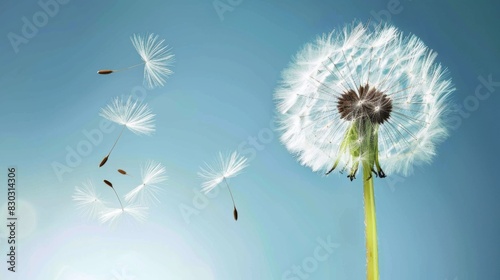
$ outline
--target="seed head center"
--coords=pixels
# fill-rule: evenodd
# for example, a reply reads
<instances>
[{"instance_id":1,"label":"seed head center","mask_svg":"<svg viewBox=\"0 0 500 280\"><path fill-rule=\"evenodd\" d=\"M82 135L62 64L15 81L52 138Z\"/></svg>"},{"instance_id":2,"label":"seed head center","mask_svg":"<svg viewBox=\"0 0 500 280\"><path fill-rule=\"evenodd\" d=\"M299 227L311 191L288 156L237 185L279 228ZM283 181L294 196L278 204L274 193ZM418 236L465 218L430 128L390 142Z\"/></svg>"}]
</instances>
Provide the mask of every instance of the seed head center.
<instances>
[{"instance_id":1,"label":"seed head center","mask_svg":"<svg viewBox=\"0 0 500 280\"><path fill-rule=\"evenodd\" d=\"M337 108L341 118L350 121L360 119L370 120L373 124L381 124L388 120L392 111L392 100L387 95L373 87L370 87L368 84L363 87L361 85L357 91L351 89L343 93L337 101Z\"/></svg>"}]
</instances>

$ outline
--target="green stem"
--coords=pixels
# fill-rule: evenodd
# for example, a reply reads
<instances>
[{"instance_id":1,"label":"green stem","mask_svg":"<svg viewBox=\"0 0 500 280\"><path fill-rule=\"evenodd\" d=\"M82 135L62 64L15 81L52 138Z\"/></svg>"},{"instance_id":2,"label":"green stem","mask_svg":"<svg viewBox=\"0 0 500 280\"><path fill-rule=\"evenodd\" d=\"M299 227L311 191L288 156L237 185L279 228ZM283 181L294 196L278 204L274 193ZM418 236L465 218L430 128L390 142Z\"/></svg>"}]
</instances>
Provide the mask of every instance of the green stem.
<instances>
[{"instance_id":1,"label":"green stem","mask_svg":"<svg viewBox=\"0 0 500 280\"><path fill-rule=\"evenodd\" d=\"M376 220L375 203L374 192L373 177L371 174L371 166L368 164L363 164L364 198L365 219L366 235L367 273L367 280L379 280L378 257L377 233L376 226Z\"/></svg>"}]
</instances>

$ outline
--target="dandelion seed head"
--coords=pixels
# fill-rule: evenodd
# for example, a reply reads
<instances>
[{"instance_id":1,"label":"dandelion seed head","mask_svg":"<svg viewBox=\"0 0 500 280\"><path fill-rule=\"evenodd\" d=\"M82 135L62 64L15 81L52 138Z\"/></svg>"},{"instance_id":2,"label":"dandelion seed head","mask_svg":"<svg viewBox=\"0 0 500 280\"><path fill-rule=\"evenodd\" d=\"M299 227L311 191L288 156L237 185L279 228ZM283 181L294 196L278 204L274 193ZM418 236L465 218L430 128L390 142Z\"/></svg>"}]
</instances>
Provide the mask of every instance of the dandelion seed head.
<instances>
[{"instance_id":1,"label":"dandelion seed head","mask_svg":"<svg viewBox=\"0 0 500 280\"><path fill-rule=\"evenodd\" d=\"M221 153L219 153L218 159L212 164L205 163L205 167L202 167L198 175L204 180L202 184L202 191L206 193L210 192L212 190L225 179L233 177L239 174L242 170L248 166L247 162L247 158L240 155L236 152L232 152L229 156L225 156Z\"/></svg>"},{"instance_id":2,"label":"dandelion seed head","mask_svg":"<svg viewBox=\"0 0 500 280\"><path fill-rule=\"evenodd\" d=\"M127 127L131 131L136 134L151 135L155 131L154 116L147 104L141 104L138 100L133 101L131 96L127 99L116 97L112 102L112 103L101 109L100 116L101 116L111 121Z\"/></svg>"},{"instance_id":3,"label":"dandelion seed head","mask_svg":"<svg viewBox=\"0 0 500 280\"><path fill-rule=\"evenodd\" d=\"M131 218L136 221L143 222L147 220L147 215L148 207L135 205L130 205L123 208L108 208L101 212L99 217L99 221L103 224L107 224L113 226L117 224L122 220L127 218Z\"/></svg>"},{"instance_id":4,"label":"dandelion seed head","mask_svg":"<svg viewBox=\"0 0 500 280\"><path fill-rule=\"evenodd\" d=\"M365 154L372 137L378 137L378 152L380 163L388 173L409 173L414 165L429 162L435 154L435 146L446 137L447 131L443 121L446 111L446 99L454 90L451 80L447 79L447 70L435 62L436 54L414 35L406 36L391 25L365 26L359 23L353 23L343 28L321 36L311 43L306 44L297 54L288 68L283 71L281 81L275 93L277 106L279 129L282 133L281 140L292 153L296 154L300 162L316 171L330 169L337 159L341 167L356 161L355 155ZM361 156L368 159L373 156Z\"/></svg>"},{"instance_id":5,"label":"dandelion seed head","mask_svg":"<svg viewBox=\"0 0 500 280\"><path fill-rule=\"evenodd\" d=\"M90 220L97 218L100 213L105 209L105 203L96 191L92 181L89 180L83 183L82 182L82 187L76 186L72 198L75 202L82 215Z\"/></svg>"},{"instance_id":6,"label":"dandelion seed head","mask_svg":"<svg viewBox=\"0 0 500 280\"><path fill-rule=\"evenodd\" d=\"M169 67L174 63L174 56L168 46L164 45L164 40L159 40L158 35L152 34L147 34L143 36L135 34L131 38L132 44L145 63L144 72L144 82L145 86L151 89L156 87L163 86L167 77L173 73Z\"/></svg>"},{"instance_id":7,"label":"dandelion seed head","mask_svg":"<svg viewBox=\"0 0 500 280\"><path fill-rule=\"evenodd\" d=\"M166 169L161 163L153 161L148 161L141 166L141 174L142 182L140 185L133 189L125 195L125 200L130 203L134 202L138 202L142 205L155 205L159 202L158 195L162 190L159 185L164 182L167 178L166 173Z\"/></svg>"},{"instance_id":8,"label":"dandelion seed head","mask_svg":"<svg viewBox=\"0 0 500 280\"><path fill-rule=\"evenodd\" d=\"M143 183L143 184L147 185L151 185L160 183L166 180L167 178L166 173L166 169L161 163L150 160L145 163L141 168L141 175Z\"/></svg>"}]
</instances>

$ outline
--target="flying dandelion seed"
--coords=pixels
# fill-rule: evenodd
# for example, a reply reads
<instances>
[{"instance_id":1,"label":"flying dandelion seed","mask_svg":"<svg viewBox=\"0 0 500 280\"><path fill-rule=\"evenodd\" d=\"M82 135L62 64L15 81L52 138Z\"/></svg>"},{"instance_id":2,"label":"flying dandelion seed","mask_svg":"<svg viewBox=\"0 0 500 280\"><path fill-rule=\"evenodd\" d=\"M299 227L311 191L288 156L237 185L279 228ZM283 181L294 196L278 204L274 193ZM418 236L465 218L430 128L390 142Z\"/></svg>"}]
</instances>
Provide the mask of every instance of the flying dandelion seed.
<instances>
[{"instance_id":1,"label":"flying dandelion seed","mask_svg":"<svg viewBox=\"0 0 500 280\"><path fill-rule=\"evenodd\" d=\"M81 211L82 215L89 219L97 218L100 213L105 209L105 202L101 198L97 192L92 182L89 179L86 183L82 183L83 187L76 186L74 194L72 197L73 201L75 201L78 209Z\"/></svg>"},{"instance_id":2,"label":"flying dandelion seed","mask_svg":"<svg viewBox=\"0 0 500 280\"><path fill-rule=\"evenodd\" d=\"M103 224L115 225L122 219L128 216L132 218L137 221L142 222L146 221L147 217L147 213L148 207L135 205L130 205L123 208L109 208L103 211L99 217L99 221Z\"/></svg>"},{"instance_id":3,"label":"flying dandelion seed","mask_svg":"<svg viewBox=\"0 0 500 280\"><path fill-rule=\"evenodd\" d=\"M224 182L230 194L233 204L234 209L233 211L234 219L237 220L238 218L238 213L232 192L227 181L228 178L234 177L240 173L244 168L248 166L247 162L247 158L240 156L237 152L233 152L229 157L224 157L221 152L217 161L212 165L205 163L205 168L201 168L201 170L198 174L204 181L202 184L202 191L207 193L214 189L218 185L222 182Z\"/></svg>"},{"instance_id":4,"label":"flying dandelion seed","mask_svg":"<svg viewBox=\"0 0 500 280\"><path fill-rule=\"evenodd\" d=\"M153 161L147 161L141 168L141 172L142 184L138 186L125 195L125 200L130 203L133 202L138 202L142 205L146 205L155 204L159 202L157 195L161 190L161 188L157 186L167 179L165 175L166 171L165 167L160 163Z\"/></svg>"},{"instance_id":5,"label":"flying dandelion seed","mask_svg":"<svg viewBox=\"0 0 500 280\"><path fill-rule=\"evenodd\" d=\"M103 182L107 185L112 188L120 204L122 210L124 209L123 205L116 191L111 182L107 180L103 180Z\"/></svg>"},{"instance_id":6,"label":"flying dandelion seed","mask_svg":"<svg viewBox=\"0 0 500 280\"><path fill-rule=\"evenodd\" d=\"M107 161L111 153L122 135L123 131L127 128L134 133L138 135L144 134L145 135L150 135L155 131L154 120L154 116L147 104L142 104L137 101L132 101L131 96L126 100L118 97L113 100L113 102L101 110L100 115L101 116L111 121L123 126L123 127L119 135L108 154L104 157L99 166L102 167Z\"/></svg>"},{"instance_id":7,"label":"flying dandelion seed","mask_svg":"<svg viewBox=\"0 0 500 280\"><path fill-rule=\"evenodd\" d=\"M103 180L104 183L110 187L113 188L113 186L111 182L107 180Z\"/></svg>"},{"instance_id":8,"label":"flying dandelion seed","mask_svg":"<svg viewBox=\"0 0 500 280\"><path fill-rule=\"evenodd\" d=\"M119 169L117 170L120 174L125 175L129 175L126 171L122 169Z\"/></svg>"},{"instance_id":9,"label":"flying dandelion seed","mask_svg":"<svg viewBox=\"0 0 500 280\"><path fill-rule=\"evenodd\" d=\"M174 63L174 56L171 52L168 46L164 45L164 40L159 40L157 35L151 34L147 34L143 38L139 35L135 34L131 38L132 44L142 59L142 63L137 64L123 69L113 70L108 69L100 70L96 73L105 75L125 70L144 65L144 82L145 86L151 89L156 87L163 86L167 77L173 73L169 67Z\"/></svg>"},{"instance_id":10,"label":"flying dandelion seed","mask_svg":"<svg viewBox=\"0 0 500 280\"><path fill-rule=\"evenodd\" d=\"M367 245L367 279L378 279L378 257L373 180L372 174L381 178L396 173L408 174L414 165L430 161L435 153L435 145L446 137L447 133L443 120L446 109L446 97L454 91L450 80L445 78L448 72L435 62L436 54L427 48L417 36L405 36L394 27L386 24L371 28L355 23L344 28L318 38L315 42L307 44L296 56L293 63L283 73L282 83L276 91L275 96L282 134L281 139L291 153L296 154L301 164L311 167L313 171L324 169L327 174L339 167L343 170L349 170L348 177L352 182L361 164L363 170L365 218Z\"/></svg>"}]
</instances>

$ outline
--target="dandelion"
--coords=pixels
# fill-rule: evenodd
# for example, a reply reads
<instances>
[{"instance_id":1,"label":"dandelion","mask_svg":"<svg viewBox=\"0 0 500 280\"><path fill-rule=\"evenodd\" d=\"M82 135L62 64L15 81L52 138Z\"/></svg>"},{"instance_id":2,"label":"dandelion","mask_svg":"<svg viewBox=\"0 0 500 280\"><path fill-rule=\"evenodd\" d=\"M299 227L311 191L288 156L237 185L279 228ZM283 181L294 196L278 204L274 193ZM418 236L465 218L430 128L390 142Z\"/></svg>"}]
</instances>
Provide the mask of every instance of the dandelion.
<instances>
[{"instance_id":1,"label":"dandelion","mask_svg":"<svg viewBox=\"0 0 500 280\"><path fill-rule=\"evenodd\" d=\"M121 136L126 127L127 128L134 133L138 135L144 134L145 135L150 135L155 131L154 120L154 116L147 104L142 104L137 101L132 101L131 96L127 100L116 97L112 103L101 110L100 115L101 116L111 121L122 125L123 127L119 135L108 154L104 157L99 166L102 167L107 161L111 153Z\"/></svg>"},{"instance_id":2,"label":"dandelion","mask_svg":"<svg viewBox=\"0 0 500 280\"><path fill-rule=\"evenodd\" d=\"M157 195L161 188L157 186L168 178L165 175L166 171L165 167L160 163L153 161L147 161L141 168L141 172L142 184L138 186L129 192L125 195L125 199L128 203L139 201L143 205L154 204L159 202Z\"/></svg>"},{"instance_id":3,"label":"dandelion","mask_svg":"<svg viewBox=\"0 0 500 280\"><path fill-rule=\"evenodd\" d=\"M87 180L89 181L82 183L83 187L76 186L74 194L72 197L73 201L75 201L78 208L86 218L91 219L97 218L97 217L105 208L105 202L101 199L94 186L91 180Z\"/></svg>"},{"instance_id":4,"label":"dandelion","mask_svg":"<svg viewBox=\"0 0 500 280\"><path fill-rule=\"evenodd\" d=\"M135 34L130 38L134 47L139 54L143 62L123 69L113 70L106 69L97 71L98 74L109 74L125 70L144 65L144 84L150 89L164 85L166 78L173 73L169 68L173 64L174 56L168 46L164 45L164 40L159 40L157 35L151 34L147 34L143 38L139 35Z\"/></svg>"},{"instance_id":5,"label":"dandelion","mask_svg":"<svg viewBox=\"0 0 500 280\"><path fill-rule=\"evenodd\" d=\"M234 210L233 211L234 219L237 220L238 218L238 213L232 192L227 181L228 178L234 177L240 173L244 168L248 166L247 162L247 158L240 156L237 152L233 152L229 157L224 157L221 152L217 161L212 165L205 163L205 168L201 168L201 170L198 174L204 181L202 184L202 191L207 193L214 189L218 185L222 182L224 182L231 196L232 201Z\"/></svg>"},{"instance_id":6,"label":"dandelion","mask_svg":"<svg viewBox=\"0 0 500 280\"><path fill-rule=\"evenodd\" d=\"M405 36L394 27L386 25L369 28L355 22L341 30L319 37L315 42L307 44L297 55L293 63L283 73L283 79L275 94L279 120L282 133L281 140L290 152L297 155L301 164L311 167L313 171L325 170L327 174L340 167L341 173L348 170L348 179L355 180L359 166L363 167L365 218L367 245L367 279L378 279L378 257L373 180L374 175L382 178L395 173L408 174L414 165L429 162L435 153L435 145L446 137L446 130L443 120L446 109L445 99L453 90L451 80L446 79L446 70L435 62L436 54L427 48L417 36Z\"/></svg>"},{"instance_id":7,"label":"dandelion","mask_svg":"<svg viewBox=\"0 0 500 280\"><path fill-rule=\"evenodd\" d=\"M144 222L147 218L147 213L148 207L135 205L130 205L123 208L109 208L102 212L98 220L103 224L107 223L111 225L117 224L121 219L126 217L130 217L140 222Z\"/></svg>"}]
</instances>

